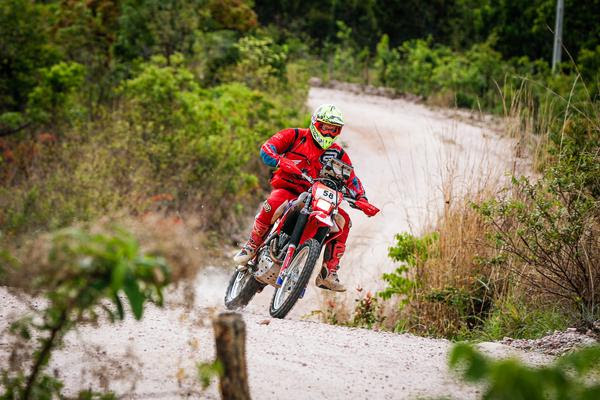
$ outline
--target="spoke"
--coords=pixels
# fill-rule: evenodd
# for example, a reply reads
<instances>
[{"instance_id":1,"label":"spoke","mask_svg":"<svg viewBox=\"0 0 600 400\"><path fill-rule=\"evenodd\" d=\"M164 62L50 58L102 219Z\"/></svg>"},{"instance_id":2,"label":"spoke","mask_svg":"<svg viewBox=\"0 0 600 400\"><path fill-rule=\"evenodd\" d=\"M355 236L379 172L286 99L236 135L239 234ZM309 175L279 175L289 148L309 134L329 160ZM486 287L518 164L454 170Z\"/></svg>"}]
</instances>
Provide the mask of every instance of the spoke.
<instances>
[{"instance_id":1,"label":"spoke","mask_svg":"<svg viewBox=\"0 0 600 400\"><path fill-rule=\"evenodd\" d=\"M273 305L275 309L279 309L283 305L298 282L301 272L303 269L309 253L309 247L303 247L296 256L284 274L285 274L282 284L276 291Z\"/></svg>"},{"instance_id":2,"label":"spoke","mask_svg":"<svg viewBox=\"0 0 600 400\"><path fill-rule=\"evenodd\" d=\"M248 279L251 275L251 272L250 274L248 269L244 271L239 271L234 282L228 298L233 299L237 297L241 291Z\"/></svg>"}]
</instances>

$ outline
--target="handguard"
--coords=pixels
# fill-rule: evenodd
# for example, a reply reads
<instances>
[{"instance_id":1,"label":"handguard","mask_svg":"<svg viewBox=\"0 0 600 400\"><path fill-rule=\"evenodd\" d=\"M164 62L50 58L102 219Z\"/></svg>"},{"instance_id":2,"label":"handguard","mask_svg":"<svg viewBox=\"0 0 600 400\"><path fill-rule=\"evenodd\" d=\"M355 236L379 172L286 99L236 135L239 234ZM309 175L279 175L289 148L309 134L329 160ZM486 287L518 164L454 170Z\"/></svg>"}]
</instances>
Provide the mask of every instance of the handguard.
<instances>
[{"instance_id":1,"label":"handguard","mask_svg":"<svg viewBox=\"0 0 600 400\"><path fill-rule=\"evenodd\" d=\"M366 215L370 217L376 215L380 210L376 207L368 202L366 199L362 198L355 201L354 205L366 214Z\"/></svg>"},{"instance_id":2,"label":"handguard","mask_svg":"<svg viewBox=\"0 0 600 400\"><path fill-rule=\"evenodd\" d=\"M283 171L290 174L297 175L302 175L303 173L293 161L289 159L282 157L279 160L278 167Z\"/></svg>"}]
</instances>

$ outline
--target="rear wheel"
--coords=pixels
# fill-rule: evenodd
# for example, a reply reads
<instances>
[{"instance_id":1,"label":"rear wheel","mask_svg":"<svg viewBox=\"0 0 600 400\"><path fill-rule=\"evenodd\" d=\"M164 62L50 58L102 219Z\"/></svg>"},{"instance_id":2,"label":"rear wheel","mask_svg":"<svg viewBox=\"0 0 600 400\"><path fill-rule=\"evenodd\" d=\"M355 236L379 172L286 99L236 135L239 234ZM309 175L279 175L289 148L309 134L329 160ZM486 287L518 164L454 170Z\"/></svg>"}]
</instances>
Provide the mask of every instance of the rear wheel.
<instances>
[{"instance_id":1,"label":"rear wheel","mask_svg":"<svg viewBox=\"0 0 600 400\"><path fill-rule=\"evenodd\" d=\"M261 290L265 285L257 281L254 277L250 268L247 268L243 270L235 270L229 282L225 297L225 305L227 309L232 310L238 309L246 306L257 292Z\"/></svg>"},{"instance_id":2,"label":"rear wheel","mask_svg":"<svg viewBox=\"0 0 600 400\"><path fill-rule=\"evenodd\" d=\"M298 248L289 266L285 272L285 275L281 286L277 288L272 298L270 309L270 315L275 318L284 318L289 312L303 293L306 287L318 258L320 254L321 244L316 240L310 239Z\"/></svg>"}]
</instances>

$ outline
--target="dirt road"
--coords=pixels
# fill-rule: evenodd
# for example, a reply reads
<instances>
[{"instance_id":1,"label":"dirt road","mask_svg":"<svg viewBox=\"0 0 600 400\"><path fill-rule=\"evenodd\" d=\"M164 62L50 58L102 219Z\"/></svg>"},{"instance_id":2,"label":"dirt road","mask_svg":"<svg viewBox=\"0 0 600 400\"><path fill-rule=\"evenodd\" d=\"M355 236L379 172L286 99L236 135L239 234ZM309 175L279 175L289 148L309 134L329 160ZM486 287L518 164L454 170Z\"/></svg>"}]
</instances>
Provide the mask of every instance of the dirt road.
<instances>
[{"instance_id":1,"label":"dirt road","mask_svg":"<svg viewBox=\"0 0 600 400\"><path fill-rule=\"evenodd\" d=\"M310 91L309 108L328 102L336 103L344 112L348 121L343 133L343 141L367 190L370 201L383 209L379 216L369 219L351 209L353 226L341 276L348 286L375 290L381 287L380 274L393 268L386 255L394 234L403 231L420 232L443 206L442 176L451 174L464 185L473 185L471 177L498 174L511 167L511 143L473 125L450 118L443 113L401 100L356 95L328 89L315 88ZM251 391L255 399L398 399L428 396L449 396L462 399L477 398L477 389L466 387L447 371L446 358L450 343L446 341L341 327L301 320L300 317L319 307L323 295L313 287L287 320L270 320L266 306L272 292L266 289L244 313L248 331L248 360ZM128 320L121 324L84 328L68 337L68 344L53 358L52 367L61 371L68 387L106 387L121 393L130 393L124 398L218 398L215 385L200 393L196 381L195 363L210 360L214 355L210 316L221 308L228 273L209 267L200 274L195 307L190 311L172 304L167 311L150 308L141 323ZM4 326L9 313L18 309L15 299L0 290L2 305L0 328ZM502 356L511 351L505 346L488 344L486 350ZM531 353L515 353L532 362L544 362L547 357ZM336 301L353 302L353 290L346 296L337 295ZM0 351L3 365L6 360L6 351Z\"/></svg>"},{"instance_id":2,"label":"dirt road","mask_svg":"<svg viewBox=\"0 0 600 400\"><path fill-rule=\"evenodd\" d=\"M359 287L372 292L382 288L381 275L397 268L386 256L395 234L408 231L414 234L421 234L443 208L445 201L450 201L461 190L481 184L486 180L503 178L505 172L515 167L512 141L500 138L491 122L466 123L471 115L463 113L451 119L448 111L435 111L418 104L398 99L353 94L333 89L311 88L307 106L312 110L322 103L335 103L343 111L346 122L341 138L341 143L351 158L356 171L366 189L369 200L381 209L381 213L370 219L359 211L345 207L351 216L353 223L339 275L349 289L348 294L331 296L327 292L309 289L307 297L291 312L291 318L298 318L317 308L325 296L352 308ZM272 290L266 290L253 302L252 311L264 310L270 299ZM453 181L454 194L442 185L449 180ZM485 130L480 125L489 125Z\"/></svg>"}]
</instances>

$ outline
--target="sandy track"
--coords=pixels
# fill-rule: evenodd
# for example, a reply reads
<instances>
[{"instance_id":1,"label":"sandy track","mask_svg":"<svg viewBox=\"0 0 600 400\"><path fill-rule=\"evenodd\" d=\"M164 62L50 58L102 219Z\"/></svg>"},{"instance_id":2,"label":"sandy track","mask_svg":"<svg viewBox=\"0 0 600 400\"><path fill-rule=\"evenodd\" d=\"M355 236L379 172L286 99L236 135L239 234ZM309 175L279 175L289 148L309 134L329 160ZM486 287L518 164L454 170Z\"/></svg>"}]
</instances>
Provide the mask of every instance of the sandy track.
<instances>
[{"instance_id":1,"label":"sandy track","mask_svg":"<svg viewBox=\"0 0 600 400\"><path fill-rule=\"evenodd\" d=\"M441 113L406 101L350 94L334 90L314 88L310 91L309 108L328 102L336 103L345 113L347 121L343 141L368 192L369 199L382 209L381 215L370 219L350 209L354 224L341 274L344 281L351 289L359 286L372 291L381 287L380 274L395 267L385 256L395 234L407 230L419 233L444 204L441 187L443 174L451 173L464 185L472 184L471 177L498 174L511 167L510 142L498 138L480 128L448 118ZM446 358L450 343L446 341L334 326L300 320L301 316L319 307L323 294L311 285L307 295L287 320L270 320L266 311L272 291L267 287L244 313L248 331L248 360L251 391L255 399L396 399L423 396L450 396L463 399L476 398L477 390L464 386L447 371ZM149 308L142 322L127 320L122 324L83 328L68 336L67 345L53 359L51 367L61 371L69 388L106 387L121 393L130 393L124 398L218 398L215 384L200 394L195 378L195 363L212 359L214 353L210 316L221 309L228 272L208 267L199 275L195 307L191 311L172 304L167 310ZM511 352L533 363L548 361L547 357L533 353L518 352L501 345L490 344L485 348L493 354L504 355ZM14 299L0 288L0 299L3 305L0 315L0 328L6 325L9 313L19 308ZM336 301L352 302L355 294L351 290L348 295L336 295ZM0 340L2 364L6 362L6 336Z\"/></svg>"}]
</instances>

